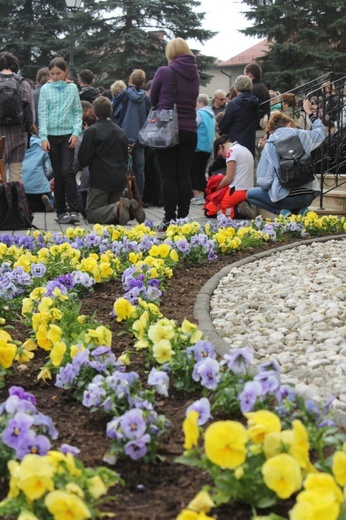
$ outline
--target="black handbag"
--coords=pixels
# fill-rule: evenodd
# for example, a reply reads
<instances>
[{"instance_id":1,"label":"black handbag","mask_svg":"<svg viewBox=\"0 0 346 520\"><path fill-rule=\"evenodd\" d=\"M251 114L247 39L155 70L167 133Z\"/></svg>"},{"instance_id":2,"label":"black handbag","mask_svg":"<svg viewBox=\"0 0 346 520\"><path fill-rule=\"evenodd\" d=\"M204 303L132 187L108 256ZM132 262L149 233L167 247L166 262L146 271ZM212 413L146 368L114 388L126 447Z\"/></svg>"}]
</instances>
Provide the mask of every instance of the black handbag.
<instances>
[{"instance_id":1,"label":"black handbag","mask_svg":"<svg viewBox=\"0 0 346 520\"><path fill-rule=\"evenodd\" d=\"M159 110L152 108L149 113L146 121L138 134L138 139L141 145L147 147L154 149L163 149L172 147L179 144L179 138L178 115L176 102L177 98L177 85L176 72L171 68L173 77L174 93L174 97L175 101L172 109L165 109Z\"/></svg>"}]
</instances>

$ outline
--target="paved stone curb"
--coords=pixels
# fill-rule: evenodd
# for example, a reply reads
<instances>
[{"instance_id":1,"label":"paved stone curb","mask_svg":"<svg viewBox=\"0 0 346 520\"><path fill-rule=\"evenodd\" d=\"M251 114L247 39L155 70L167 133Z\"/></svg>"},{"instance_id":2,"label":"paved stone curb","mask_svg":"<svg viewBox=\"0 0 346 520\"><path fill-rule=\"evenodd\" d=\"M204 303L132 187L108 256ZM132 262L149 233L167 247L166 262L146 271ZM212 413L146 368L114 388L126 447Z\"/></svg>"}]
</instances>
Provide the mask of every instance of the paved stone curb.
<instances>
[{"instance_id":1,"label":"paved stone curb","mask_svg":"<svg viewBox=\"0 0 346 520\"><path fill-rule=\"evenodd\" d=\"M223 277L227 276L232 269L255 261L274 254L280 251L296 248L303 245L309 245L316 242L327 242L330 240L339 240L346 239L346 234L340 235L314 238L307 240L299 241L262 252L250 256L223 268L206 282L197 295L196 302L194 306L193 314L197 321L199 329L203 332L205 338L213 343L218 354L222 356L229 351L229 345L217 334L210 315L210 300L212 295ZM335 410L334 418L339 426L346 428L346 413L340 410Z\"/></svg>"}]
</instances>

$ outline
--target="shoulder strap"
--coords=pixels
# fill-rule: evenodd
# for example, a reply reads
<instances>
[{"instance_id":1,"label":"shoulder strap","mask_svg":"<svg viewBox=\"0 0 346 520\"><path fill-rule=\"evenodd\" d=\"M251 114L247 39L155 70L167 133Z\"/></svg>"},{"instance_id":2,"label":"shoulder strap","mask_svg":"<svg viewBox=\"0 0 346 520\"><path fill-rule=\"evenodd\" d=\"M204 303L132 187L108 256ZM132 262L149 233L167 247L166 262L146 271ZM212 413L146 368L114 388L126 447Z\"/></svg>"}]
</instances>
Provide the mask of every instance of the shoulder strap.
<instances>
[{"instance_id":1,"label":"shoulder strap","mask_svg":"<svg viewBox=\"0 0 346 520\"><path fill-rule=\"evenodd\" d=\"M177 74L175 70L171 67L172 74L173 78L173 85L174 99L175 105L177 102Z\"/></svg>"}]
</instances>

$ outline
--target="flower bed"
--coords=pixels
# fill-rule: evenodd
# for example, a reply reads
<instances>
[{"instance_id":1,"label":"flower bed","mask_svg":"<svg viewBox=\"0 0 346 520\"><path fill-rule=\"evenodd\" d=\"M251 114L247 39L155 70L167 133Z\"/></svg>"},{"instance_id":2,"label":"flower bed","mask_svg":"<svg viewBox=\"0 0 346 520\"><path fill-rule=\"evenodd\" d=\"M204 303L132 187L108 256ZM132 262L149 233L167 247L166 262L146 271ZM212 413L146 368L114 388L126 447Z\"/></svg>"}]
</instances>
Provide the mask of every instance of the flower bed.
<instances>
[{"instance_id":1,"label":"flower bed","mask_svg":"<svg viewBox=\"0 0 346 520\"><path fill-rule=\"evenodd\" d=\"M167 440L170 417L161 412L164 407L162 401L167 401L179 391L191 391L193 397L207 396L222 420L214 423L222 429L224 419L240 414L238 395L248 391L246 384L253 384L253 406L266 409L270 406L283 407L283 401L274 402L280 383L271 370L267 381L262 375L234 374L234 367L238 363L226 358L221 365L210 345L203 341L195 325L188 320L178 322L161 315L160 299L173 272L181 265L192 271L196 263L214 262L217 255L230 253L287 237L310 236L344 231L345 222L332 217L319 219L313 213L304 219L278 220L275 224L257 220L250 226L230 227L230 222L220 220L215 226L209 225L203 231L197 223L169 227L165 242L160 241L150 227L142 225L129 231L116 227L95 226L94 232L88 234L79 228L67 230L66 236L35 233L28 237L17 237L13 246L11 237L2 237L4 246L0 246L3 269L4 290L2 294L5 319L10 319L21 309L28 332L27 340L16 346L16 335L9 329L3 329L1 358L4 384L9 385L8 369L15 363L14 371L23 370L23 363L29 361L28 368L35 363L30 360L38 344L43 365L41 371L30 375L46 381L56 381L58 387L68 389L64 393L81 400L86 408L98 415L104 427L103 435L109 439L106 460L117 469L125 464L149 463L163 464L162 446ZM114 308L115 318L108 318L119 333L115 320L119 321L123 335L119 336L125 351L121 357L113 346L119 341L97 317L84 314L78 301L100 282L107 282L109 287L115 286L119 297L109 298L108 313ZM340 442L328 425L320 425L313 414L298 403L303 415L295 421L311 422L311 431L306 432L305 441L319 451L328 442L334 446ZM257 496L270 495L266 502L250 501L253 506L270 505L283 498L259 474L267 454L260 450L257 459L257 475L253 485L258 486ZM206 401L197 400L190 413L209 419L210 414ZM277 420L280 424L273 433L292 430L290 415ZM284 413L298 413L293 405L298 402L291 394ZM221 499L218 490L213 498L220 503L245 497L240 495ZM244 450L248 453L250 437L243 425ZM184 443L193 451L201 448L189 440L188 433ZM274 456L292 455L286 438L286 447ZM203 518L203 513L190 511L181 514L196 518ZM131 368L138 356L141 366L135 371ZM297 492L299 479L297 470L293 490ZM200 452L194 454L195 462L206 456ZM235 469L247 467L246 457ZM244 412L244 402L250 403L243 395L240 402ZM221 470L208 470L219 487L214 473ZM195 438L199 429L192 421ZM207 456L207 464L218 464ZM191 463L193 458L190 454L184 458ZM133 363L127 368L128 356Z\"/></svg>"}]
</instances>

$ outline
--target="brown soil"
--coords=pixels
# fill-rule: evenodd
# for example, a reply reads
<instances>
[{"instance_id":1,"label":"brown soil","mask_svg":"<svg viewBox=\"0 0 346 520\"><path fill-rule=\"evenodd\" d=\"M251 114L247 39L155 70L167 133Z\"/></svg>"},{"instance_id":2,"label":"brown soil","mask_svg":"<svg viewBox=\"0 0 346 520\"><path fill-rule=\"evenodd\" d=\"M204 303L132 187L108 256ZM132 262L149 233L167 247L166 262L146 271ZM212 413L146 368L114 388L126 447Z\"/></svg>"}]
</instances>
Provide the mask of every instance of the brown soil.
<instances>
[{"instance_id":1,"label":"brown soil","mask_svg":"<svg viewBox=\"0 0 346 520\"><path fill-rule=\"evenodd\" d=\"M148 465L128 459L117 463L114 469L119 473L126 483L124 488L113 488L109 493L116 496L116 502L110 502L105 510L116 513L117 518L125 520L173 520L203 486L210 483L208 476L199 470L175 463L174 459L183 453L183 441L182 424L187 406L201 395L195 394L178 393L171 388L169 397L160 401L156 409L172 421L172 428L163 443L160 453L163 460L156 464ZM19 385L36 396L38 410L52 418L59 432L58 444L67 443L77 446L81 451L79 456L85 465L92 466L103 465L102 459L109 446L109 441L105 433L105 427L110 418L97 413L92 413L73 398L72 394L35 379L44 362L45 351L37 353L24 372L20 372L14 369L12 376L8 377L6 387L0 391L0 402L7 398L7 389L12 385ZM180 267L168 283L160 308L164 316L177 320L179 324L186 318L194 323L193 308L198 292L205 282L222 268L254 252L248 250L244 252L238 252L230 256L221 256L217 261L203 265ZM119 283L110 283L97 286L94 292L84 299L82 313L90 315L95 312L98 321L109 325L113 333L113 351L117 356L132 345L131 335L117 335L124 328L111 317L111 313L114 301L121 295L121 288ZM251 518L250 508L239 505L217 508L212 515L220 520L246 520ZM143 373L144 358L139 354L131 357L131 369ZM16 333L12 332L14 339L23 340L28 339L28 332L20 323L16 323ZM5 483L0 481L0 493L3 498L7 490ZM270 249L270 246L262 246L260 250ZM285 511L278 511L284 515Z\"/></svg>"}]
</instances>

